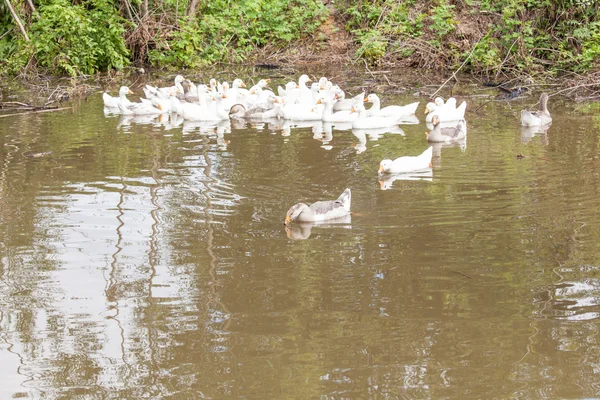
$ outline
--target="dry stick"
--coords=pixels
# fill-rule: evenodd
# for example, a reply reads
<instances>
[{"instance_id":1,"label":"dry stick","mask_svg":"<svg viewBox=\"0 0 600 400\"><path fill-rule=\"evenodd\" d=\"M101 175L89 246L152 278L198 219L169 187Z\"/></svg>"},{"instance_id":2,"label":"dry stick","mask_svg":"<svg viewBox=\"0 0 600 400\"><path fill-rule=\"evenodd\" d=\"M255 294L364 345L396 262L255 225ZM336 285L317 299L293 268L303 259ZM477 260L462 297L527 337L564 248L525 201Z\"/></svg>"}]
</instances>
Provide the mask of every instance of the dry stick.
<instances>
[{"instance_id":1,"label":"dry stick","mask_svg":"<svg viewBox=\"0 0 600 400\"><path fill-rule=\"evenodd\" d=\"M597 83L583 84L572 87L563 89L556 92L548 96L554 96L563 92L570 90L572 91L582 87L596 86L600 86L600 82L595 82Z\"/></svg>"},{"instance_id":2,"label":"dry stick","mask_svg":"<svg viewBox=\"0 0 600 400\"><path fill-rule=\"evenodd\" d=\"M0 115L0 119L1 118L24 115L28 114L37 113L51 112L64 110L69 109L71 109L71 107L62 107L64 108L45 109L37 111L32 111L20 113L16 113L4 115Z\"/></svg>"},{"instance_id":3,"label":"dry stick","mask_svg":"<svg viewBox=\"0 0 600 400\"><path fill-rule=\"evenodd\" d=\"M18 25L25 38L25 42L29 42L29 38L21 21L15 11L10 2L10 0L5 0L5 2L9 10L13 17L13 18Z\"/></svg>"},{"instance_id":4,"label":"dry stick","mask_svg":"<svg viewBox=\"0 0 600 400\"><path fill-rule=\"evenodd\" d=\"M434 98L437 93L452 79L455 78L456 74L458 73L471 57L475 50L481 40L480 38L477 43L476 43L468 56L465 60L460 66L452 75L452 76L445 81L431 96L430 98Z\"/></svg>"},{"instance_id":5,"label":"dry stick","mask_svg":"<svg viewBox=\"0 0 600 400\"><path fill-rule=\"evenodd\" d=\"M498 69L495 77L497 78L500 73L501 69L504 64L508 59L510 55L510 52L518 40L520 38L517 38L513 43L509 49L506 56L502 62L498 67Z\"/></svg>"},{"instance_id":6,"label":"dry stick","mask_svg":"<svg viewBox=\"0 0 600 400\"><path fill-rule=\"evenodd\" d=\"M27 2L32 11L33 12L37 11L36 10L32 0L27 0Z\"/></svg>"}]
</instances>

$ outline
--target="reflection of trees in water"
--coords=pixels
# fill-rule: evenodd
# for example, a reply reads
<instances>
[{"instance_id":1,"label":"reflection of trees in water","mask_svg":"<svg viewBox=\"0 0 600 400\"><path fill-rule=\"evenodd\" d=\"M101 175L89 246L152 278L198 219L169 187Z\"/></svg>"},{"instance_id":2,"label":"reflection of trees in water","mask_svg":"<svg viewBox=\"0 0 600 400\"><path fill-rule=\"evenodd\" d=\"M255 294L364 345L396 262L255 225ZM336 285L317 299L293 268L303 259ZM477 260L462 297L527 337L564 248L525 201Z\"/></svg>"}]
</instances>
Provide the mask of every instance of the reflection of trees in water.
<instances>
[{"instance_id":1,"label":"reflection of trees in water","mask_svg":"<svg viewBox=\"0 0 600 400\"><path fill-rule=\"evenodd\" d=\"M0 148L7 174L1 174L3 239L0 304L10 310L0 316L0 341L21 357L15 364L38 393L46 396L107 393L124 397L205 395L263 397L365 397L456 397L469 387L474 397L571 396L554 390L558 385L578 393L593 393L592 370L599 363L596 322L564 319L597 313L598 284L591 258L598 254L595 223L581 229L581 222L595 217L582 213L577 203L591 206L599 188L592 175L574 177L577 183L574 189L546 161L528 164L521 172L531 187L507 181L516 175L485 175L486 159L500 153L496 143L481 157L482 171L467 171L470 179L443 176L446 160L441 170L443 185L435 181L418 187L407 181L395 181L394 188L403 196L375 195L357 200L370 215L354 218L352 228L313 229L308 240L288 241L280 217L291 197L317 198L333 186L353 180L371 160L351 162L341 179L314 167L315 147L305 148L302 135L312 136L310 129L299 128L284 147L251 137L232 141L226 152L211 133L169 131L171 135L132 123L127 133L103 137L80 137L64 151L86 160L77 163L67 155L61 162L77 167L45 173L38 163L51 163L51 158L25 159L22 149ZM380 210L391 210L389 218L371 222ZM93 230L81 226L83 216L93 219ZM506 168L514 168L514 153L504 158ZM281 167L276 177L265 165ZM238 192L258 201L241 201ZM445 208L429 201L443 198ZM418 204L403 200L411 193ZM23 254L25 247L35 247L35 252ZM576 189L585 186L589 197ZM340 157L335 147L329 157ZM554 139L544 152L553 151Z\"/></svg>"}]
</instances>

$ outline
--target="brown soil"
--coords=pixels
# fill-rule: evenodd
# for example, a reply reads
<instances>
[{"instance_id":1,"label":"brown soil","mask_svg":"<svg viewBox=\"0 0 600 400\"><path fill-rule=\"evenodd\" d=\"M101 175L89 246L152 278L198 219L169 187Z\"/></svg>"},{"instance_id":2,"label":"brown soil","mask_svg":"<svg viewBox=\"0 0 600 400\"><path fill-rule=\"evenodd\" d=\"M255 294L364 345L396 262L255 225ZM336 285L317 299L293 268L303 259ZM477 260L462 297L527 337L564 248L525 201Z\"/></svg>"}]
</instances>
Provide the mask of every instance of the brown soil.
<instances>
[{"instance_id":1,"label":"brown soil","mask_svg":"<svg viewBox=\"0 0 600 400\"><path fill-rule=\"evenodd\" d=\"M295 45L284 50L276 50L268 46L262 49L259 53L256 58L266 63L275 63L310 64L318 63L341 64L351 61L355 50L355 46L350 36L346 31L337 11L331 6L329 16L311 37L299 42L295 43Z\"/></svg>"}]
</instances>

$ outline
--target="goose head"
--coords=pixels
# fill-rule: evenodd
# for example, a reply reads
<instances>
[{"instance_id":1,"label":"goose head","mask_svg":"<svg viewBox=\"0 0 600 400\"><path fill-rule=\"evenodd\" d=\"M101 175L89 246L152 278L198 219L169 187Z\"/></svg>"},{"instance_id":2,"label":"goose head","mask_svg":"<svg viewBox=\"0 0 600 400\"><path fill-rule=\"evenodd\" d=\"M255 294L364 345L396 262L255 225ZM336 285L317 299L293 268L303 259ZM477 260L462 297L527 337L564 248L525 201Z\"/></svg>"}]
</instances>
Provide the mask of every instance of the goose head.
<instances>
[{"instance_id":1,"label":"goose head","mask_svg":"<svg viewBox=\"0 0 600 400\"><path fill-rule=\"evenodd\" d=\"M439 107L443 105L444 105L444 101L442 97L436 97L434 101L435 105Z\"/></svg>"},{"instance_id":2,"label":"goose head","mask_svg":"<svg viewBox=\"0 0 600 400\"><path fill-rule=\"evenodd\" d=\"M285 86L286 91L288 95L290 94L292 90L299 87L299 86L296 82L290 81Z\"/></svg>"},{"instance_id":3,"label":"goose head","mask_svg":"<svg viewBox=\"0 0 600 400\"><path fill-rule=\"evenodd\" d=\"M306 204L302 203L298 203L294 205L287 211L285 221L284 219L284 224L287 225L291 222L296 220L300 215L301 214L306 211L310 209L309 208Z\"/></svg>"},{"instance_id":4,"label":"goose head","mask_svg":"<svg viewBox=\"0 0 600 400\"><path fill-rule=\"evenodd\" d=\"M325 86L328 81L329 80L325 77L321 77L318 82L318 84L321 90L325 89Z\"/></svg>"},{"instance_id":5,"label":"goose head","mask_svg":"<svg viewBox=\"0 0 600 400\"><path fill-rule=\"evenodd\" d=\"M270 79L261 79L257 84L258 87L263 88L267 87L270 82Z\"/></svg>"},{"instance_id":6,"label":"goose head","mask_svg":"<svg viewBox=\"0 0 600 400\"><path fill-rule=\"evenodd\" d=\"M437 106L435 103L430 102L428 103L427 104L424 113L425 114L427 114L436 110Z\"/></svg>"},{"instance_id":7,"label":"goose head","mask_svg":"<svg viewBox=\"0 0 600 400\"><path fill-rule=\"evenodd\" d=\"M242 87L242 88L246 87L245 83L242 80L238 78L236 78L232 83L232 87L237 89L238 88Z\"/></svg>"},{"instance_id":8,"label":"goose head","mask_svg":"<svg viewBox=\"0 0 600 400\"><path fill-rule=\"evenodd\" d=\"M133 92L126 86L121 86L119 90L119 95L122 97L124 97L129 94L133 94Z\"/></svg>"},{"instance_id":9,"label":"goose head","mask_svg":"<svg viewBox=\"0 0 600 400\"><path fill-rule=\"evenodd\" d=\"M387 159L380 161L380 164L378 172L380 174L382 174L388 171L391 167L393 162L392 161L392 160Z\"/></svg>"},{"instance_id":10,"label":"goose head","mask_svg":"<svg viewBox=\"0 0 600 400\"><path fill-rule=\"evenodd\" d=\"M229 116L231 117L238 118L242 118L244 117L246 112L246 108L241 104L234 104L230 109Z\"/></svg>"},{"instance_id":11,"label":"goose head","mask_svg":"<svg viewBox=\"0 0 600 400\"><path fill-rule=\"evenodd\" d=\"M301 75L298 82L300 87L306 87L306 84L312 82L308 75L304 74L302 75Z\"/></svg>"},{"instance_id":12,"label":"goose head","mask_svg":"<svg viewBox=\"0 0 600 400\"><path fill-rule=\"evenodd\" d=\"M364 100L365 103L367 103L367 102L375 104L375 103L379 103L380 101L377 95L375 94L369 94Z\"/></svg>"}]
</instances>

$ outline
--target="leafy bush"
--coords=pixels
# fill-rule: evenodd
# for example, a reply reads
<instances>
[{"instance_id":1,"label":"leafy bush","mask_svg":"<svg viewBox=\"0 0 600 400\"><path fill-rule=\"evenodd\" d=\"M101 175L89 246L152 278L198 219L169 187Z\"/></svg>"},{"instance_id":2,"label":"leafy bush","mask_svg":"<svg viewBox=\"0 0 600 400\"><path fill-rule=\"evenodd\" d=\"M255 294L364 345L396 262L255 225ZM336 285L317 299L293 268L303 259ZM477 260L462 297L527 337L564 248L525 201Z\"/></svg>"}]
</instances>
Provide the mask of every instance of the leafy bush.
<instances>
[{"instance_id":1,"label":"leafy bush","mask_svg":"<svg viewBox=\"0 0 600 400\"><path fill-rule=\"evenodd\" d=\"M600 59L600 23L599 2L595 0L428 0L374 0L367 2L360 0L341 0L336 6L345 19L347 30L353 35L359 49L355 55L374 63L389 55L416 58L441 64L449 68L455 68L466 58L477 42L468 66L473 71L486 71L504 69L556 74L563 70L582 72L596 68ZM470 36L465 36L460 24L466 24ZM404 41L410 45L403 46Z\"/></svg>"},{"instance_id":2,"label":"leafy bush","mask_svg":"<svg viewBox=\"0 0 600 400\"><path fill-rule=\"evenodd\" d=\"M128 62L128 52L123 37L125 31L123 19L117 14L115 9L109 0L90 0L84 1L77 5L71 5L67 0L56 0L39 6L39 16L30 27L31 37L34 48L34 54L39 65L46 67L51 71L60 73L65 72L73 76L81 74L93 74L99 71L123 68Z\"/></svg>"},{"instance_id":3,"label":"leafy bush","mask_svg":"<svg viewBox=\"0 0 600 400\"><path fill-rule=\"evenodd\" d=\"M200 17L181 20L179 29L173 31L165 38L157 42L157 47L149 52L150 63L158 66L193 67L208 63L221 62L240 62L245 60L252 51L267 45L282 47L301 37L316 30L327 14L327 11L320 1L303 2L291 0L246 0L235 2L224 0L217 0L204 3L198 11Z\"/></svg>"}]
</instances>

